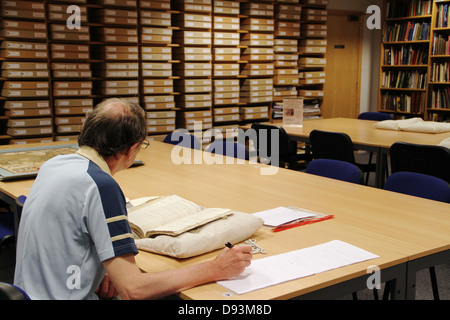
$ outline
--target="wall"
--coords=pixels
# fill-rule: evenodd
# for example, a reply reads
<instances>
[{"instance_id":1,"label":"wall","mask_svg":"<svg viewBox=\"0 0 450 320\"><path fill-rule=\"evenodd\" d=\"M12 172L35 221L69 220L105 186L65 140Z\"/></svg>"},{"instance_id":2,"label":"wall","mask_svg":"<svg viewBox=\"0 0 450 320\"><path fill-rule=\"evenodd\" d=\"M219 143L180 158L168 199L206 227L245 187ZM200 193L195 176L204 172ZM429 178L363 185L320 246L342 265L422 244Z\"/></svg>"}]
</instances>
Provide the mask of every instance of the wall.
<instances>
[{"instance_id":1,"label":"wall","mask_svg":"<svg viewBox=\"0 0 450 320\"><path fill-rule=\"evenodd\" d=\"M365 26L363 37L363 51L361 77L361 89L360 112L369 111L377 111L380 59L381 30L370 30ZM353 0L329 0L327 8L329 10L335 10L356 11L366 13L367 8L371 5L377 5L382 9L382 0L361 0L357 1ZM365 14L365 20L367 20L368 14Z\"/></svg>"}]
</instances>

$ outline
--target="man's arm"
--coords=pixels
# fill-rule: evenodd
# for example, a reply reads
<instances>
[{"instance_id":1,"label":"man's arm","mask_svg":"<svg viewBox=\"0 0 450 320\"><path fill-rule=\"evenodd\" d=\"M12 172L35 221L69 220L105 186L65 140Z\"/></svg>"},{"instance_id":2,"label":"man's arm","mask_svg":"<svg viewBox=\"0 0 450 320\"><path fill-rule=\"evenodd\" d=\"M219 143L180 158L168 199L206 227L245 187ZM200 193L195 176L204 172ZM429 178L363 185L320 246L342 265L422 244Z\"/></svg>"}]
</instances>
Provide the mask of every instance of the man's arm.
<instances>
[{"instance_id":1,"label":"man's arm","mask_svg":"<svg viewBox=\"0 0 450 320\"><path fill-rule=\"evenodd\" d=\"M242 273L246 267L250 265L252 257L250 246L234 246L232 249L224 248L214 260L179 269L165 271L157 273L142 273L136 264L133 253L113 258L103 262L106 270L120 296L124 299L158 299L190 288L205 283L232 278Z\"/></svg>"}]
</instances>

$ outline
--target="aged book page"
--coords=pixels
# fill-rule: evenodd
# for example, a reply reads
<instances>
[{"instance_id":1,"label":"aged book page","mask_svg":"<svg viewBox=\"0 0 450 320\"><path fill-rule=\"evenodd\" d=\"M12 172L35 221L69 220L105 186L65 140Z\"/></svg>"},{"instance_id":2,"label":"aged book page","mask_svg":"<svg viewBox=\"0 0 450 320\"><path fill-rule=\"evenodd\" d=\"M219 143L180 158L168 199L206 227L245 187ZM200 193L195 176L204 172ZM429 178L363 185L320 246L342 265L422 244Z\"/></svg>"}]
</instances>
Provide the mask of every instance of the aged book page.
<instances>
[{"instance_id":1,"label":"aged book page","mask_svg":"<svg viewBox=\"0 0 450 320\"><path fill-rule=\"evenodd\" d=\"M188 200L182 198L176 195L171 195L150 200L138 206L129 209L128 214L128 218L131 229L141 238L148 237L152 235L158 234L177 235L207 223L221 218L228 215L232 214L231 210L218 208L204 208Z\"/></svg>"}]
</instances>

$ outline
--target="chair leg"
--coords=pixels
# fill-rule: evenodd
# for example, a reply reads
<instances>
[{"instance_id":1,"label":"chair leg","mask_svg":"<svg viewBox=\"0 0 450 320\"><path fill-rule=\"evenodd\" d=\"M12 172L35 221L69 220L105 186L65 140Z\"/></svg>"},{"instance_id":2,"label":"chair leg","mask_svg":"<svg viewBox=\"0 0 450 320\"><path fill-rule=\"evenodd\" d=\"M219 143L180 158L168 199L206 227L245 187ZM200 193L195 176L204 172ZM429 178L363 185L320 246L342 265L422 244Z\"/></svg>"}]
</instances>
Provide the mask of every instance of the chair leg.
<instances>
[{"instance_id":1,"label":"chair leg","mask_svg":"<svg viewBox=\"0 0 450 320\"><path fill-rule=\"evenodd\" d=\"M434 266L429 268L430 275L432 287L433 294L434 300L440 300L438 287L436 273L435 268Z\"/></svg>"},{"instance_id":2,"label":"chair leg","mask_svg":"<svg viewBox=\"0 0 450 320\"><path fill-rule=\"evenodd\" d=\"M379 300L378 293L377 289L375 288L373 288L374 301L375 300Z\"/></svg>"},{"instance_id":3,"label":"chair leg","mask_svg":"<svg viewBox=\"0 0 450 320\"><path fill-rule=\"evenodd\" d=\"M370 174L370 170L367 170L366 175L365 185L368 185L369 176ZM373 154L371 151L369 155L368 165L369 167L372 161L372 158Z\"/></svg>"},{"instance_id":4,"label":"chair leg","mask_svg":"<svg viewBox=\"0 0 450 320\"><path fill-rule=\"evenodd\" d=\"M390 290L390 283L391 285L390 281L387 281L385 285L384 291L383 295L382 300L387 300L389 298Z\"/></svg>"}]
</instances>

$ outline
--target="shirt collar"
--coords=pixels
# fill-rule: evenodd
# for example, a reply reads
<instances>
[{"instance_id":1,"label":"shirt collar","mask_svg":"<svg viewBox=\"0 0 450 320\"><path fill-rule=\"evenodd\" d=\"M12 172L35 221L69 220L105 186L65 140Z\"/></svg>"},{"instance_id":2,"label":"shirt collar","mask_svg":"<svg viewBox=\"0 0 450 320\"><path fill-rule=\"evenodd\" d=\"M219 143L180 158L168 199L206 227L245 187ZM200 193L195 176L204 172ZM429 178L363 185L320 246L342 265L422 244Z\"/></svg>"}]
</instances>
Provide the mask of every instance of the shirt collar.
<instances>
[{"instance_id":1,"label":"shirt collar","mask_svg":"<svg viewBox=\"0 0 450 320\"><path fill-rule=\"evenodd\" d=\"M76 153L92 161L100 167L104 172L109 174L111 176L111 172L108 165L104 159L95 149L88 146L81 146L77 151Z\"/></svg>"}]
</instances>

